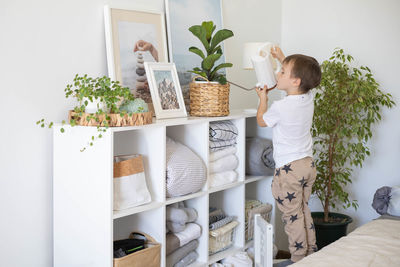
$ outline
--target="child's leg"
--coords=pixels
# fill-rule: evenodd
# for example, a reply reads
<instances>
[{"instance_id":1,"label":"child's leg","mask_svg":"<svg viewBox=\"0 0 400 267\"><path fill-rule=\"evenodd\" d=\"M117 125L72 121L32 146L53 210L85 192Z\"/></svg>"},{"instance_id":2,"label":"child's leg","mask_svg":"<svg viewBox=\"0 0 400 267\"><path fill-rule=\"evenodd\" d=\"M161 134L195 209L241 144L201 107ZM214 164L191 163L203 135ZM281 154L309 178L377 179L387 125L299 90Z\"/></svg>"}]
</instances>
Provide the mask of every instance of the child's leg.
<instances>
[{"instance_id":1,"label":"child's leg","mask_svg":"<svg viewBox=\"0 0 400 267\"><path fill-rule=\"evenodd\" d=\"M272 193L276 201L276 205L283 213L282 218L285 224L285 232L287 233L289 240L289 248L291 255L291 260L297 262L306 256L307 250L307 240L303 210L303 182L302 180L304 167L302 165L304 164L303 160L299 160L286 165L276 170L272 184Z\"/></svg>"},{"instance_id":2,"label":"child's leg","mask_svg":"<svg viewBox=\"0 0 400 267\"><path fill-rule=\"evenodd\" d=\"M303 208L305 224L306 229L308 250L307 251L307 256L317 251L315 229L313 221L310 210L308 206L308 202L312 192L312 187L316 178L316 169L313 159L309 158L305 165L309 165L309 174L306 179L303 186L304 190L303 191Z\"/></svg>"}]
</instances>

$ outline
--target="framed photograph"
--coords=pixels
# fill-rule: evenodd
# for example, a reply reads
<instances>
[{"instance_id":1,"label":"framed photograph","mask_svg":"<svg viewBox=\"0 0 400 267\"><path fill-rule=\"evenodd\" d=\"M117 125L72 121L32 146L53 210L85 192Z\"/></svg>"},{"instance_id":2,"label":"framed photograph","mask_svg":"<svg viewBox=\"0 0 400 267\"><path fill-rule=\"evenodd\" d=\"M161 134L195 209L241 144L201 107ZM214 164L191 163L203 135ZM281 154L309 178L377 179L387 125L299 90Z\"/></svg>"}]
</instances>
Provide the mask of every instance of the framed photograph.
<instances>
[{"instance_id":1,"label":"framed photograph","mask_svg":"<svg viewBox=\"0 0 400 267\"><path fill-rule=\"evenodd\" d=\"M203 44L189 31L189 27L196 25L200 25L204 21L213 21L216 26L215 32L223 28L222 5L222 0L204 0L200 1L196 0L165 0L165 5L167 21L168 40L169 56L170 62L174 62L176 66L187 110L189 110L189 84L194 74L188 72L188 70L201 66L201 58L193 53L189 52L189 47L194 46L203 50ZM215 64L217 65L226 62L223 55ZM224 49L223 44L221 49ZM221 70L223 73L225 70Z\"/></svg>"},{"instance_id":2,"label":"framed photograph","mask_svg":"<svg viewBox=\"0 0 400 267\"><path fill-rule=\"evenodd\" d=\"M149 104L152 100L144 67L144 62L168 62L164 14L155 12L124 9L115 7L105 6L104 9L108 72L111 79L119 81L125 86L130 88L135 97L139 97Z\"/></svg>"},{"instance_id":3,"label":"framed photograph","mask_svg":"<svg viewBox=\"0 0 400 267\"><path fill-rule=\"evenodd\" d=\"M144 65L148 79L152 100L157 120L158 119L172 118L179 117L186 117L187 115L182 93L177 73L176 68L174 63L167 63L145 62Z\"/></svg>"}]
</instances>

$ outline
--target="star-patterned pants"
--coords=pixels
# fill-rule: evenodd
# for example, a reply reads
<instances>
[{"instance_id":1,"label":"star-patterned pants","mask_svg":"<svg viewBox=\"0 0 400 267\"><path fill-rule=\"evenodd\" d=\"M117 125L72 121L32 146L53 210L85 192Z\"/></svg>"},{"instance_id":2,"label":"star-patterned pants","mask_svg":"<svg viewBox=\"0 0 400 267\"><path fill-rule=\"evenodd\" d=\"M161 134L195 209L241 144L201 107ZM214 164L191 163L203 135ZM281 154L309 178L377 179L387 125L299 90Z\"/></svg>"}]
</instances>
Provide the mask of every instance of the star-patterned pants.
<instances>
[{"instance_id":1,"label":"star-patterned pants","mask_svg":"<svg viewBox=\"0 0 400 267\"><path fill-rule=\"evenodd\" d=\"M285 224L285 232L287 233L289 241L289 248L291 255L291 261L296 262L317 250L314 224L311 215L308 205L308 201L312 191L312 186L316 177L316 170L314 162L310 156L302 159L294 161L275 170L274 178L272 184L272 193L276 201L276 206L283 212L282 219Z\"/></svg>"}]
</instances>

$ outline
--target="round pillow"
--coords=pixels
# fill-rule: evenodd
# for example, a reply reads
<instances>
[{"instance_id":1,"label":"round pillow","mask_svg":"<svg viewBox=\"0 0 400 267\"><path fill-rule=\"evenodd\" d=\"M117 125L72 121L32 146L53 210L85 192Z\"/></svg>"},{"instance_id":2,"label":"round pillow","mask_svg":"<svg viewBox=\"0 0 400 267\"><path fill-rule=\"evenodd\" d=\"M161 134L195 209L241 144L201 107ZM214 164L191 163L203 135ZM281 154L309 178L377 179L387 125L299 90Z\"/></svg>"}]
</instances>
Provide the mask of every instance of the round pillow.
<instances>
[{"instance_id":1,"label":"round pillow","mask_svg":"<svg viewBox=\"0 0 400 267\"><path fill-rule=\"evenodd\" d=\"M167 167L166 176L166 193L167 197L174 197L193 193L199 191L204 185L207 178L206 167L202 159L189 148L186 146L167 137L166 142L166 163Z\"/></svg>"}]
</instances>

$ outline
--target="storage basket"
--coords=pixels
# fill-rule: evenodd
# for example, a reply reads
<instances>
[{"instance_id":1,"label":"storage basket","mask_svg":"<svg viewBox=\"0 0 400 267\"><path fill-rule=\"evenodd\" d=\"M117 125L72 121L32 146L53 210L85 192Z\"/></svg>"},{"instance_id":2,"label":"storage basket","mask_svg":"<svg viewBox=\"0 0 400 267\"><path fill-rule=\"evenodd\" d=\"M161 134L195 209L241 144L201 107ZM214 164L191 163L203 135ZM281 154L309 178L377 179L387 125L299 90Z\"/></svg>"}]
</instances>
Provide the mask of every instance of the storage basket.
<instances>
[{"instance_id":1,"label":"storage basket","mask_svg":"<svg viewBox=\"0 0 400 267\"><path fill-rule=\"evenodd\" d=\"M145 112L141 113L135 113L130 116L127 113L123 116L117 113L115 114L107 114L108 120L107 118L108 126L111 127L134 126L149 124L153 123L152 122L153 114L152 112ZM69 112L68 121L75 120L76 124L82 126L105 126L106 117L105 113L100 115L82 112L83 113L78 113L71 110ZM88 116L95 116L98 120L92 118L88 119Z\"/></svg>"},{"instance_id":2,"label":"storage basket","mask_svg":"<svg viewBox=\"0 0 400 267\"><path fill-rule=\"evenodd\" d=\"M226 249L232 246L234 238L235 229L236 227L239 223L237 221L233 221L215 230L213 230L209 231L209 255L211 255Z\"/></svg>"},{"instance_id":3,"label":"storage basket","mask_svg":"<svg viewBox=\"0 0 400 267\"><path fill-rule=\"evenodd\" d=\"M254 238L254 217L256 214L260 214L262 218L269 222L271 217L272 205L268 203L263 204L257 200L249 200L251 201L246 201L245 220L245 240L248 241Z\"/></svg>"},{"instance_id":4,"label":"storage basket","mask_svg":"<svg viewBox=\"0 0 400 267\"><path fill-rule=\"evenodd\" d=\"M230 88L229 83L222 85L217 82L209 82L208 80L205 82L195 82L194 79L200 77L198 76L193 78L193 80L190 84L190 115L193 116L214 117L217 116L229 116L229 92Z\"/></svg>"},{"instance_id":5,"label":"storage basket","mask_svg":"<svg viewBox=\"0 0 400 267\"><path fill-rule=\"evenodd\" d=\"M146 245L145 243L146 248L123 257L119 258L114 258L114 262L113 266L116 267L159 267L161 263L160 264L161 254L161 244L157 243L155 239L149 235L139 232L135 233L140 233L144 235L147 240ZM133 233L132 233L129 238L133 238Z\"/></svg>"},{"instance_id":6,"label":"storage basket","mask_svg":"<svg viewBox=\"0 0 400 267\"><path fill-rule=\"evenodd\" d=\"M151 196L147 187L142 157L143 156L134 154L135 155L123 155L114 157L113 182L113 190L114 194L113 199L113 210L119 210L126 209L147 203L151 201Z\"/></svg>"}]
</instances>

